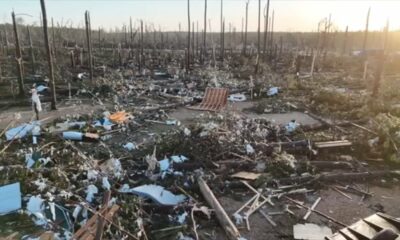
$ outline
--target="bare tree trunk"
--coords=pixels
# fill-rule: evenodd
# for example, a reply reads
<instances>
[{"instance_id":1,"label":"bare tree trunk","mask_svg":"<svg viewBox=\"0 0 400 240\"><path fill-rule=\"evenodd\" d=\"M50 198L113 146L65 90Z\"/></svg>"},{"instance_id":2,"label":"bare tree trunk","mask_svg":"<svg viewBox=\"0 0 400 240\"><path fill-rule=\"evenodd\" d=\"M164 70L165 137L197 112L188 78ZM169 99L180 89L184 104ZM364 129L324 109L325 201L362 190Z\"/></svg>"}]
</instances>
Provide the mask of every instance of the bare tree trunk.
<instances>
[{"instance_id":1,"label":"bare tree trunk","mask_svg":"<svg viewBox=\"0 0 400 240\"><path fill-rule=\"evenodd\" d=\"M243 55L246 55L247 42L247 38L248 22L248 14L249 0L246 2L246 6L245 21L245 29L244 40L243 51Z\"/></svg>"},{"instance_id":2,"label":"bare tree trunk","mask_svg":"<svg viewBox=\"0 0 400 240\"><path fill-rule=\"evenodd\" d=\"M270 48L270 56L272 59L272 53L274 44L273 40L274 28L274 9L272 12L271 30L270 31L270 42L269 40Z\"/></svg>"},{"instance_id":3,"label":"bare tree trunk","mask_svg":"<svg viewBox=\"0 0 400 240\"><path fill-rule=\"evenodd\" d=\"M127 30L127 26L125 25L123 26L124 32L124 39L125 45L124 43L125 47L123 48L127 48L128 42L127 33L128 35Z\"/></svg>"},{"instance_id":4,"label":"bare tree trunk","mask_svg":"<svg viewBox=\"0 0 400 240\"><path fill-rule=\"evenodd\" d=\"M75 68L75 60L74 51L71 51L70 53L71 67L74 68Z\"/></svg>"},{"instance_id":5,"label":"bare tree trunk","mask_svg":"<svg viewBox=\"0 0 400 240\"><path fill-rule=\"evenodd\" d=\"M4 25L4 32L5 38L6 54L4 55L8 56L9 50L9 45L8 36L7 31L8 33L7 28L7 27L8 26Z\"/></svg>"},{"instance_id":6,"label":"bare tree trunk","mask_svg":"<svg viewBox=\"0 0 400 240\"><path fill-rule=\"evenodd\" d=\"M203 56L202 61L204 64L205 59L207 55L207 47L206 43L207 27L207 0L205 0L204 15L204 25L203 42Z\"/></svg>"},{"instance_id":7,"label":"bare tree trunk","mask_svg":"<svg viewBox=\"0 0 400 240\"><path fill-rule=\"evenodd\" d=\"M199 54L199 24L197 20L196 22L196 54L197 58Z\"/></svg>"},{"instance_id":8,"label":"bare tree trunk","mask_svg":"<svg viewBox=\"0 0 400 240\"><path fill-rule=\"evenodd\" d=\"M223 0L220 0L220 53L221 61L223 61L223 46L224 42L223 44L224 39L223 28L223 23L224 25L223 20L224 22L223 17Z\"/></svg>"},{"instance_id":9,"label":"bare tree trunk","mask_svg":"<svg viewBox=\"0 0 400 240\"><path fill-rule=\"evenodd\" d=\"M53 65L50 44L48 34L47 17L45 4L45 0L40 0L41 2L42 17L44 34L44 38L47 55L47 59L49 68L49 74L51 89L52 92L51 107L52 110L56 110L56 96L55 83Z\"/></svg>"},{"instance_id":10,"label":"bare tree trunk","mask_svg":"<svg viewBox=\"0 0 400 240\"><path fill-rule=\"evenodd\" d=\"M132 23L132 19L130 16L130 31L129 29L130 35L130 48L132 48L133 44L133 32Z\"/></svg>"},{"instance_id":11,"label":"bare tree trunk","mask_svg":"<svg viewBox=\"0 0 400 240\"><path fill-rule=\"evenodd\" d=\"M100 53L101 49L101 30L99 26L98 31L98 50Z\"/></svg>"},{"instance_id":12,"label":"bare tree trunk","mask_svg":"<svg viewBox=\"0 0 400 240\"><path fill-rule=\"evenodd\" d=\"M261 0L259 0L258 5L258 19L257 36L257 59L255 69L255 74L259 73L258 72L260 55L260 47L261 35L260 31L261 17Z\"/></svg>"},{"instance_id":13,"label":"bare tree trunk","mask_svg":"<svg viewBox=\"0 0 400 240\"><path fill-rule=\"evenodd\" d=\"M56 45L55 34L54 25L53 18L51 18L51 24L52 38L52 42L51 47L52 45L52 51L53 61L56 61Z\"/></svg>"},{"instance_id":14,"label":"bare tree trunk","mask_svg":"<svg viewBox=\"0 0 400 240\"><path fill-rule=\"evenodd\" d=\"M221 49L221 61L224 62L225 48L225 20L223 20L222 25L222 30L221 35L222 39L221 44L222 42Z\"/></svg>"},{"instance_id":15,"label":"bare tree trunk","mask_svg":"<svg viewBox=\"0 0 400 240\"><path fill-rule=\"evenodd\" d=\"M143 26L143 20L141 20L141 27L140 44L140 51L139 68L140 72L144 66L144 51L143 47L144 48L143 44L144 36L143 29L144 31Z\"/></svg>"},{"instance_id":16,"label":"bare tree trunk","mask_svg":"<svg viewBox=\"0 0 400 240\"><path fill-rule=\"evenodd\" d=\"M242 16L241 34L241 42L243 45L244 37L244 19Z\"/></svg>"},{"instance_id":17,"label":"bare tree trunk","mask_svg":"<svg viewBox=\"0 0 400 240\"><path fill-rule=\"evenodd\" d=\"M382 50L378 57L378 62L375 76L375 80L373 88L372 97L373 98L377 97L379 92L380 84L384 67L386 52L388 37L389 25L389 21L387 21L384 31L384 35L383 46Z\"/></svg>"},{"instance_id":18,"label":"bare tree trunk","mask_svg":"<svg viewBox=\"0 0 400 240\"><path fill-rule=\"evenodd\" d=\"M264 59L266 59L266 50L267 44L268 28L269 11L270 0L267 0L266 11L265 9L264 15L265 21L264 30L264 34L263 51Z\"/></svg>"},{"instance_id":19,"label":"bare tree trunk","mask_svg":"<svg viewBox=\"0 0 400 240\"><path fill-rule=\"evenodd\" d=\"M16 13L12 12L12 19L14 32L15 40L16 59L18 78L19 92L19 96L21 96L21 98L24 94L24 88L23 69L23 62L20 45L18 33L17 24L15 18L15 14Z\"/></svg>"},{"instance_id":20,"label":"bare tree trunk","mask_svg":"<svg viewBox=\"0 0 400 240\"><path fill-rule=\"evenodd\" d=\"M195 55L195 34L194 36L195 32L195 25L193 21L192 24L192 63L194 63Z\"/></svg>"},{"instance_id":21,"label":"bare tree trunk","mask_svg":"<svg viewBox=\"0 0 400 240\"><path fill-rule=\"evenodd\" d=\"M186 65L186 72L189 73L190 69L190 50L191 36L190 31L191 33L190 27L191 23L190 18L190 0L187 0L187 4L188 22L188 31L187 48Z\"/></svg>"},{"instance_id":22,"label":"bare tree trunk","mask_svg":"<svg viewBox=\"0 0 400 240\"><path fill-rule=\"evenodd\" d=\"M348 26L346 26L345 34L343 44L342 53L342 57L346 52L347 48L348 34Z\"/></svg>"},{"instance_id":23,"label":"bare tree trunk","mask_svg":"<svg viewBox=\"0 0 400 240\"><path fill-rule=\"evenodd\" d=\"M366 48L367 44L368 34L369 21L370 13L371 8L369 8L367 14L366 22L366 26L364 34L364 37L362 49L363 53L365 53Z\"/></svg>"},{"instance_id":24,"label":"bare tree trunk","mask_svg":"<svg viewBox=\"0 0 400 240\"><path fill-rule=\"evenodd\" d=\"M90 16L88 10L87 12L86 10L85 15L86 34L86 35L88 51L89 59L89 64L90 80L92 84L93 82L93 59L92 52L91 35L91 31Z\"/></svg>"},{"instance_id":25,"label":"bare tree trunk","mask_svg":"<svg viewBox=\"0 0 400 240\"><path fill-rule=\"evenodd\" d=\"M30 29L31 28L27 27L27 30L29 42L29 46L30 50L29 49L30 54L32 75L33 73L34 75L36 71L35 70L35 58L33 46L32 39L30 31Z\"/></svg>"}]
</instances>

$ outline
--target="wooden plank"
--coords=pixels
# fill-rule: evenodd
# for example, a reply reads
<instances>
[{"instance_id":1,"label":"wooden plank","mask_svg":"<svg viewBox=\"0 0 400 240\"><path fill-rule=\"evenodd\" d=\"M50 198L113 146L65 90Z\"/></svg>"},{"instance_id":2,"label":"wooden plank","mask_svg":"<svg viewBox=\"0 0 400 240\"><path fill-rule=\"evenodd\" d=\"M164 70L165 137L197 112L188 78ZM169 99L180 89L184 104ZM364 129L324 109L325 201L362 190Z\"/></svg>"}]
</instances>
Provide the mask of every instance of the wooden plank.
<instances>
[{"instance_id":1,"label":"wooden plank","mask_svg":"<svg viewBox=\"0 0 400 240\"><path fill-rule=\"evenodd\" d=\"M200 177L196 180L198 180L199 187L201 192L203 196L211 207L213 208L216 214L218 220L221 226L225 231L229 240L236 240L240 237L240 233L223 208L205 181Z\"/></svg>"}]
</instances>

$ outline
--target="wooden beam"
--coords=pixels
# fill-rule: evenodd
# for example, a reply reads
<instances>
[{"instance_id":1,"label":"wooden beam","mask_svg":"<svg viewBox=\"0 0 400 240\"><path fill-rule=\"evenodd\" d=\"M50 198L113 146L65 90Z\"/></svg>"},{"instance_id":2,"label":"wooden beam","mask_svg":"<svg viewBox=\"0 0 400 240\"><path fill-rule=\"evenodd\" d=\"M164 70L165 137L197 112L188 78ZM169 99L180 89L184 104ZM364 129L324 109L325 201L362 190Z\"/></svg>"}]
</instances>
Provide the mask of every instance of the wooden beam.
<instances>
[{"instance_id":1,"label":"wooden beam","mask_svg":"<svg viewBox=\"0 0 400 240\"><path fill-rule=\"evenodd\" d=\"M221 226L224 230L226 232L228 239L232 240L236 240L240 237L240 233L223 208L205 181L200 177L196 180L198 180L199 187L201 192L203 196L206 200L209 205L213 208L216 214L218 220Z\"/></svg>"}]
</instances>

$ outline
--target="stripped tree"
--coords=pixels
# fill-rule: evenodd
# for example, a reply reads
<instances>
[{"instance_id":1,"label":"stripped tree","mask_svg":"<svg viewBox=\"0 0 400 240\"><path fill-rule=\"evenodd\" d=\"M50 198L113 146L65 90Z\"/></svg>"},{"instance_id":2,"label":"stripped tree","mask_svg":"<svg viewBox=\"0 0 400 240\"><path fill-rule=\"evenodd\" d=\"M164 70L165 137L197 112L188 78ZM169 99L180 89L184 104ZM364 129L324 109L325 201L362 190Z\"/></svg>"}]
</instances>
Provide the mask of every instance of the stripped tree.
<instances>
[{"instance_id":1,"label":"stripped tree","mask_svg":"<svg viewBox=\"0 0 400 240\"><path fill-rule=\"evenodd\" d=\"M244 38L243 51L243 55L246 55L247 39L248 22L248 13L249 1L251 0L249 0L246 2L246 6L245 21L245 31Z\"/></svg>"},{"instance_id":2,"label":"stripped tree","mask_svg":"<svg viewBox=\"0 0 400 240\"><path fill-rule=\"evenodd\" d=\"M264 59L266 58L266 52L267 42L268 30L268 26L269 10L270 0L267 0L267 4L264 13L265 22L264 29L263 49Z\"/></svg>"},{"instance_id":3,"label":"stripped tree","mask_svg":"<svg viewBox=\"0 0 400 240\"><path fill-rule=\"evenodd\" d=\"M367 13L366 24L364 35L362 50L364 54L365 53L366 47L367 46L368 32L369 23L370 13L371 8L369 8Z\"/></svg>"},{"instance_id":4,"label":"stripped tree","mask_svg":"<svg viewBox=\"0 0 400 240\"><path fill-rule=\"evenodd\" d=\"M93 82L93 58L92 54L91 35L91 31L90 16L88 11L85 12L85 17L86 35L88 51L88 58L90 77L90 81Z\"/></svg>"},{"instance_id":5,"label":"stripped tree","mask_svg":"<svg viewBox=\"0 0 400 240\"><path fill-rule=\"evenodd\" d=\"M223 17L223 0L221 0L220 3L220 53L221 61L223 61L224 55L224 47L223 49L224 43L224 34L223 27L224 22Z\"/></svg>"},{"instance_id":6,"label":"stripped tree","mask_svg":"<svg viewBox=\"0 0 400 240\"><path fill-rule=\"evenodd\" d=\"M28 39L29 43L29 50L30 54L31 66L32 74L35 74L36 70L35 72L35 58L33 46L31 34L29 26L27 26Z\"/></svg>"},{"instance_id":7,"label":"stripped tree","mask_svg":"<svg viewBox=\"0 0 400 240\"><path fill-rule=\"evenodd\" d=\"M346 26L345 34L343 42L342 52L342 56L346 53L347 49L348 33L348 26Z\"/></svg>"},{"instance_id":8,"label":"stripped tree","mask_svg":"<svg viewBox=\"0 0 400 240\"><path fill-rule=\"evenodd\" d=\"M203 51L202 62L204 63L205 58L207 55L206 37L207 31L207 0L205 0L204 13L204 24L203 41Z\"/></svg>"},{"instance_id":9,"label":"stripped tree","mask_svg":"<svg viewBox=\"0 0 400 240\"><path fill-rule=\"evenodd\" d=\"M190 51L191 37L190 28L191 30L190 24L191 26L190 15L190 0L187 0L187 4L188 22L188 34L187 45L186 62L186 72L188 73L190 69Z\"/></svg>"},{"instance_id":10,"label":"stripped tree","mask_svg":"<svg viewBox=\"0 0 400 240\"><path fill-rule=\"evenodd\" d=\"M16 62L17 68L18 77L19 95L22 96L24 95L24 88L23 69L23 65L22 67L23 62L20 45L18 32L17 25L15 18L15 14L16 13L12 12L12 17L13 27L15 39Z\"/></svg>"},{"instance_id":11,"label":"stripped tree","mask_svg":"<svg viewBox=\"0 0 400 240\"><path fill-rule=\"evenodd\" d=\"M40 0L41 2L42 18L44 34L44 40L46 49L48 65L49 67L49 74L51 89L52 92L51 107L52 110L56 110L56 98L55 83L53 65L51 50L48 33L47 12L46 14L45 0Z\"/></svg>"},{"instance_id":12,"label":"stripped tree","mask_svg":"<svg viewBox=\"0 0 400 240\"><path fill-rule=\"evenodd\" d=\"M383 71L384 69L384 65L386 53L385 54L386 51L388 39L389 24L389 20L387 20L386 25L383 32L384 36L383 37L383 44L382 51L380 51L380 52L377 59L378 61L375 74L375 80L373 85L372 98L373 99L375 99L378 95L379 89Z\"/></svg>"},{"instance_id":13,"label":"stripped tree","mask_svg":"<svg viewBox=\"0 0 400 240\"><path fill-rule=\"evenodd\" d=\"M258 5L258 20L257 37L257 59L255 69L255 74L259 73L258 72L259 65L260 51L260 29L261 13L261 0L259 0Z\"/></svg>"}]
</instances>

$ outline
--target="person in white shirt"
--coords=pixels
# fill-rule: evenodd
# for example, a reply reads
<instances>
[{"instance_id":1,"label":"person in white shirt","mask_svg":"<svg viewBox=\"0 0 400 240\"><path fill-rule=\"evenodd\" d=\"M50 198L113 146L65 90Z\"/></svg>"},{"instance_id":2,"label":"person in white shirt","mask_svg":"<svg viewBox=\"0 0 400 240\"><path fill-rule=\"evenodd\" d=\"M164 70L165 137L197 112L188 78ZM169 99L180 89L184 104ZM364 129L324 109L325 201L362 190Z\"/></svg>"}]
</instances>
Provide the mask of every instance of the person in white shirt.
<instances>
[{"instance_id":1,"label":"person in white shirt","mask_svg":"<svg viewBox=\"0 0 400 240\"><path fill-rule=\"evenodd\" d=\"M34 111L36 115L36 119L39 120L39 112L43 111L42 110L40 99L36 88L36 84L33 84L33 87L30 92L31 92L32 96L31 98L32 100L32 106Z\"/></svg>"}]
</instances>

